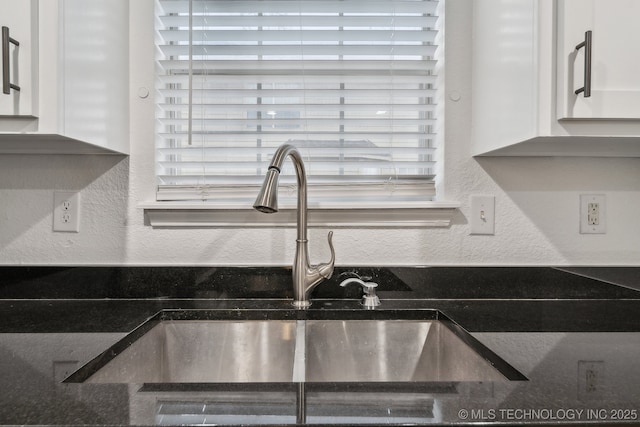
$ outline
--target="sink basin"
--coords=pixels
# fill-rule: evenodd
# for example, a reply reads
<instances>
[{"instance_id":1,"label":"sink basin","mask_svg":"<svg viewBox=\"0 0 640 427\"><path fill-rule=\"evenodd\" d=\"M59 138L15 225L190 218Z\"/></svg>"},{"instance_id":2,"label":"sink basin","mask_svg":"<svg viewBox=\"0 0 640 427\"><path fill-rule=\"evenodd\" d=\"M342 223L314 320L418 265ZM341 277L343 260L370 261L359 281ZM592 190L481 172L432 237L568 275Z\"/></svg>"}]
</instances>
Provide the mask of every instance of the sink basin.
<instances>
[{"instance_id":1,"label":"sink basin","mask_svg":"<svg viewBox=\"0 0 640 427\"><path fill-rule=\"evenodd\" d=\"M381 311L274 311L266 321L264 313L258 310L193 310L189 312L162 311L70 376L64 382L115 383L274 383L425 382L492 381L521 380L526 378L458 325L436 310L393 311L388 313Z\"/></svg>"},{"instance_id":2,"label":"sink basin","mask_svg":"<svg viewBox=\"0 0 640 427\"><path fill-rule=\"evenodd\" d=\"M306 380L312 382L419 382L452 381L502 381L506 378L486 360L440 321L386 320L354 320L352 321L308 321L307 326L307 343Z\"/></svg>"},{"instance_id":3,"label":"sink basin","mask_svg":"<svg viewBox=\"0 0 640 427\"><path fill-rule=\"evenodd\" d=\"M209 321L169 320L161 321L89 378L86 382L145 383L240 382L291 382L294 351L296 321Z\"/></svg>"}]
</instances>

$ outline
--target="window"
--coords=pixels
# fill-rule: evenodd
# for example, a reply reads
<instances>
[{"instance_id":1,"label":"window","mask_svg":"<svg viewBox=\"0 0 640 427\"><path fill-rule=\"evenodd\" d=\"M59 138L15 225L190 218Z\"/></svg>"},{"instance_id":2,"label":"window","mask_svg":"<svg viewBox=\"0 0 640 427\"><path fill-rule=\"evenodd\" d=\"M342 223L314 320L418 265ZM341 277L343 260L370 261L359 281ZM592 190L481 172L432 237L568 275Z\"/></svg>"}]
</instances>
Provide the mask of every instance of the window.
<instances>
[{"instance_id":1,"label":"window","mask_svg":"<svg viewBox=\"0 0 640 427\"><path fill-rule=\"evenodd\" d=\"M156 151L159 200L254 201L273 153L283 142L297 146L304 159L308 177L310 206L314 201L429 200L434 196L437 112L436 93L438 79L439 1L433 0L158 0L158 126ZM295 185L295 177L289 160L280 182Z\"/></svg>"}]
</instances>

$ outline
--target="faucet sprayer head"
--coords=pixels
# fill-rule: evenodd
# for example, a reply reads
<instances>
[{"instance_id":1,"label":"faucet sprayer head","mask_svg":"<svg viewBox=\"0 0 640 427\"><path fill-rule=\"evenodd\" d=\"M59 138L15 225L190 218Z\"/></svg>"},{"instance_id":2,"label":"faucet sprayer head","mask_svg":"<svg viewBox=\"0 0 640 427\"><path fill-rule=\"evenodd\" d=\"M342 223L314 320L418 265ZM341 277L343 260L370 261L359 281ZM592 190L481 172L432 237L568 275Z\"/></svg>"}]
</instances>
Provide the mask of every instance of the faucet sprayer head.
<instances>
[{"instance_id":1,"label":"faucet sprayer head","mask_svg":"<svg viewBox=\"0 0 640 427\"><path fill-rule=\"evenodd\" d=\"M277 197L278 185L278 180L280 172L278 168L274 167L270 167L266 174L262 187L253 205L254 209L264 213L273 213L278 212L278 201Z\"/></svg>"}]
</instances>

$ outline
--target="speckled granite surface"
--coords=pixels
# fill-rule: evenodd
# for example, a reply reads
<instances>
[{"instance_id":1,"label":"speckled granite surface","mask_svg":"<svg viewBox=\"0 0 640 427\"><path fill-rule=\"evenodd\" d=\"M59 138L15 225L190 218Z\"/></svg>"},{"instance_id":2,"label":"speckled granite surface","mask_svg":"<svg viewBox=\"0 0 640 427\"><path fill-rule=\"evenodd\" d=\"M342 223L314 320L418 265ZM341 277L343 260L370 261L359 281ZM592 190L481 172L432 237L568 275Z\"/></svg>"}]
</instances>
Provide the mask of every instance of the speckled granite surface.
<instances>
[{"instance_id":1,"label":"speckled granite surface","mask_svg":"<svg viewBox=\"0 0 640 427\"><path fill-rule=\"evenodd\" d=\"M29 267L1 267L0 272L0 425L294 424L298 421L301 395L305 406L305 424L459 424L488 422L539 424L573 422L640 423L640 366L640 292L633 289L640 270L629 268L617 271L589 268L587 272L533 267L467 268L445 267L420 268L340 269L371 276L380 284L381 310L434 309L442 311L527 377L528 381L476 381L423 383L299 384L101 384L62 384L62 378L112 345L161 309L214 310L248 309L268 312L291 309L288 300L290 270L285 268ZM323 310L360 310L358 289L340 289L337 276L316 288L312 309L321 317Z\"/></svg>"}]
</instances>

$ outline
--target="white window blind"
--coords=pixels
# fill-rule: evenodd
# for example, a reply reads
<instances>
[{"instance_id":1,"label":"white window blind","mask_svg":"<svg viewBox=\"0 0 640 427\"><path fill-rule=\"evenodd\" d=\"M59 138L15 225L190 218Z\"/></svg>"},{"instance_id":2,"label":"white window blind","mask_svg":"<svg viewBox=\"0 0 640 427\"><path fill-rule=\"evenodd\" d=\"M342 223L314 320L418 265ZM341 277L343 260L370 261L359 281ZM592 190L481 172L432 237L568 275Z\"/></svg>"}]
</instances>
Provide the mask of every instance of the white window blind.
<instances>
[{"instance_id":1,"label":"white window blind","mask_svg":"<svg viewBox=\"0 0 640 427\"><path fill-rule=\"evenodd\" d=\"M158 186L157 200L254 200L275 148L284 143L294 144L303 156L308 177L310 202L317 200L431 200L434 194L437 105L436 101L438 38L438 0L158 0L158 126L156 150ZM295 175L288 160L280 182L295 185Z\"/></svg>"}]
</instances>

